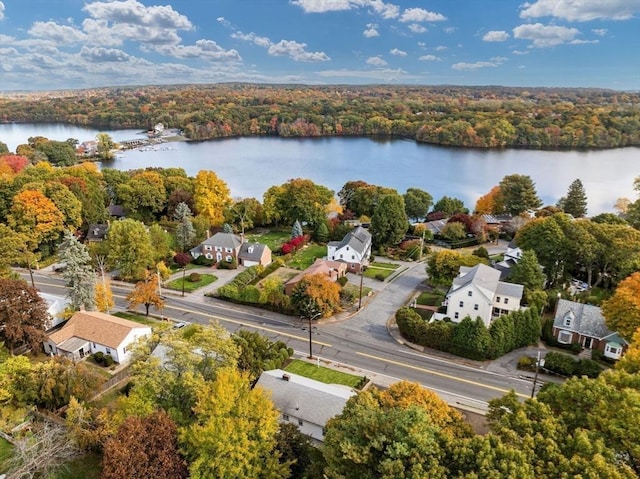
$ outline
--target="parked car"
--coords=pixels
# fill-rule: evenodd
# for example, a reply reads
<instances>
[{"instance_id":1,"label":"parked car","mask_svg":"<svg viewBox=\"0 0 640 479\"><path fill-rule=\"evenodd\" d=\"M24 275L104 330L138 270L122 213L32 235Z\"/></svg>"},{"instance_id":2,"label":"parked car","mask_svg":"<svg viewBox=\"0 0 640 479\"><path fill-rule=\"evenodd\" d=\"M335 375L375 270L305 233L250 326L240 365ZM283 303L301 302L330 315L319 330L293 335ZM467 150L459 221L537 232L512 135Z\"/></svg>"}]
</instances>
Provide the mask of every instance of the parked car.
<instances>
[{"instance_id":1,"label":"parked car","mask_svg":"<svg viewBox=\"0 0 640 479\"><path fill-rule=\"evenodd\" d=\"M174 329L178 329L183 328L188 324L186 322L180 321L181 322L176 322L173 326Z\"/></svg>"},{"instance_id":2,"label":"parked car","mask_svg":"<svg viewBox=\"0 0 640 479\"><path fill-rule=\"evenodd\" d=\"M580 293L588 290L589 288L588 284L587 283L580 280L574 278L574 279L571 280L571 285L575 290L576 292Z\"/></svg>"}]
</instances>

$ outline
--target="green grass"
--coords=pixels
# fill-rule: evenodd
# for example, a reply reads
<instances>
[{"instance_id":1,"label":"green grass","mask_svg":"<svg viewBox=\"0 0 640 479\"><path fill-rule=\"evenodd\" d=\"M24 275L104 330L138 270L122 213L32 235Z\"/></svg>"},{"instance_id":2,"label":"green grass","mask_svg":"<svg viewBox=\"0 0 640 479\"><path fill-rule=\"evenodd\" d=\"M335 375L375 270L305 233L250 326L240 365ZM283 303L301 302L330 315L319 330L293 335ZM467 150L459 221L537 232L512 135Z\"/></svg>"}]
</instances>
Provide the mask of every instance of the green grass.
<instances>
[{"instance_id":1,"label":"green grass","mask_svg":"<svg viewBox=\"0 0 640 479\"><path fill-rule=\"evenodd\" d=\"M287 266L300 270L305 270L318 258L323 258L326 254L327 251L326 246L313 244L309 244L297 252L295 254L291 260L287 264Z\"/></svg>"},{"instance_id":2,"label":"green grass","mask_svg":"<svg viewBox=\"0 0 640 479\"><path fill-rule=\"evenodd\" d=\"M0 471L4 471L5 467L3 467L5 463L11 456L13 452L13 447L11 443L0 437Z\"/></svg>"},{"instance_id":3,"label":"green grass","mask_svg":"<svg viewBox=\"0 0 640 479\"><path fill-rule=\"evenodd\" d=\"M87 479L99 479L101 475L101 459L100 455L93 453L88 453L80 457L67 463L65 467L54 473L47 476L47 479L76 479L80 478Z\"/></svg>"},{"instance_id":4,"label":"green grass","mask_svg":"<svg viewBox=\"0 0 640 479\"><path fill-rule=\"evenodd\" d=\"M215 275L207 274L200 274L201 278L198 282L193 282L189 281L188 276L185 278L184 285L184 292L193 292L198 289L202 287L206 286L214 282L218 279ZM183 279L179 278L172 281L166 284L165 287L173 290L182 291Z\"/></svg>"},{"instance_id":5,"label":"green grass","mask_svg":"<svg viewBox=\"0 0 640 479\"><path fill-rule=\"evenodd\" d=\"M435 292L422 292L418 297L416 301L418 305L436 306L440 306L445 296L439 292L433 293Z\"/></svg>"},{"instance_id":6,"label":"green grass","mask_svg":"<svg viewBox=\"0 0 640 479\"><path fill-rule=\"evenodd\" d=\"M285 369L286 371L328 384L339 384L351 387L356 387L362 381L362 377L345 373L324 367L317 367L317 365L298 360L293 360Z\"/></svg>"},{"instance_id":7,"label":"green grass","mask_svg":"<svg viewBox=\"0 0 640 479\"><path fill-rule=\"evenodd\" d=\"M276 251L280 248L282 244L289 240L291 237L291 231L272 231L274 230L259 234L247 234L247 240L251 242L258 242L267 245L272 251Z\"/></svg>"},{"instance_id":8,"label":"green grass","mask_svg":"<svg viewBox=\"0 0 640 479\"><path fill-rule=\"evenodd\" d=\"M166 324L166 322L150 317L144 316L146 315L127 312L118 312L113 314L115 316L142 324L148 326L155 327Z\"/></svg>"},{"instance_id":9,"label":"green grass","mask_svg":"<svg viewBox=\"0 0 640 479\"><path fill-rule=\"evenodd\" d=\"M428 321L430 320L434 313L434 311L423 309L417 308L413 310L423 319L423 320Z\"/></svg>"},{"instance_id":10,"label":"green grass","mask_svg":"<svg viewBox=\"0 0 640 479\"><path fill-rule=\"evenodd\" d=\"M393 263L381 262L374 262L369 265L369 268L382 269L387 269L394 270L398 269L401 265Z\"/></svg>"}]
</instances>

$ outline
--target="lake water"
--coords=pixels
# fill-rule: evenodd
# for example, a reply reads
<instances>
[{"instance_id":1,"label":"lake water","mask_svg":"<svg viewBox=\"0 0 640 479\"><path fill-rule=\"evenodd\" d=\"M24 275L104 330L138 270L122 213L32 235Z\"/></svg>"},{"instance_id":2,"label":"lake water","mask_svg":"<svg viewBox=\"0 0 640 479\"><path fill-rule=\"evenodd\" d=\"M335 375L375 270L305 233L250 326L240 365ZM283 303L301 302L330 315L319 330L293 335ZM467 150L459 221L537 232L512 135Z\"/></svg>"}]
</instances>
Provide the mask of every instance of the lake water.
<instances>
[{"instance_id":1,"label":"lake water","mask_svg":"<svg viewBox=\"0 0 640 479\"><path fill-rule=\"evenodd\" d=\"M577 178L581 179L589 199L589 215L612 211L615 200L623 195L635 201L636 195L632 188L633 179L640 174L640 147L590 151L483 150L441 147L404 140L374 140L367 138L336 138L292 139L251 137L227 139L203 142L174 142L161 145L154 151L128 150L106 166L123 170L149 167L183 167L191 177L203 169L215 171L228 185L234 197L255 197L259 199L269 187L297 177L308 178L337 192L348 180L363 180L369 183L395 188L402 194L408 187L418 187L431 193L435 200L445 195L461 198L471 210L478 197L486 193L506 175L518 173L531 176L545 204L554 204L565 194L570 183ZM0 139L13 151L33 135L61 141L72 138L82 141L94 139L98 130L55 124L0 124ZM138 130L107 131L116 142L145 136Z\"/></svg>"}]
</instances>

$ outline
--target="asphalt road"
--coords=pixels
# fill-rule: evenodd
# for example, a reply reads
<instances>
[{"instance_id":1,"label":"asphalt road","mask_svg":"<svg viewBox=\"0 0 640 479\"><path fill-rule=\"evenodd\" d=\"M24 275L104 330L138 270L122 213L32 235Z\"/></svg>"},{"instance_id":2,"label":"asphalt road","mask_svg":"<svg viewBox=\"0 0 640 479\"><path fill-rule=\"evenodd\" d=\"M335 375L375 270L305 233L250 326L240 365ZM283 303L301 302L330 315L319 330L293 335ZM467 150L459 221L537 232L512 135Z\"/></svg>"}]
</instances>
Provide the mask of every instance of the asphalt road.
<instances>
[{"instance_id":1,"label":"asphalt road","mask_svg":"<svg viewBox=\"0 0 640 479\"><path fill-rule=\"evenodd\" d=\"M451 404L478 410L486 410L488 400L502 396L512 389L523 398L530 395L531 381L522 379L515 375L504 375L488 371L456 361L421 353L398 343L389 335L386 325L388 318L409 299L408 295L424 278L424 265L416 264L391 282L385 284L357 315L343 321L316 325L313 329L313 357L341 364L347 369L356 368L383 386L402 379L418 382L438 393ZM309 338L306 324L298 319L254 308L231 304L194 293L183 298L178 294L166 292L166 303L161 315L174 320L205 324L215 319L231 332L241 329L255 330L274 340L281 340L301 355L309 356ZM34 273L36 287L45 293L64 294L66 290L63 279L55 275ZM126 295L131 288L117 283L111 283L117 309L127 309ZM28 273L22 276L29 282Z\"/></svg>"}]
</instances>

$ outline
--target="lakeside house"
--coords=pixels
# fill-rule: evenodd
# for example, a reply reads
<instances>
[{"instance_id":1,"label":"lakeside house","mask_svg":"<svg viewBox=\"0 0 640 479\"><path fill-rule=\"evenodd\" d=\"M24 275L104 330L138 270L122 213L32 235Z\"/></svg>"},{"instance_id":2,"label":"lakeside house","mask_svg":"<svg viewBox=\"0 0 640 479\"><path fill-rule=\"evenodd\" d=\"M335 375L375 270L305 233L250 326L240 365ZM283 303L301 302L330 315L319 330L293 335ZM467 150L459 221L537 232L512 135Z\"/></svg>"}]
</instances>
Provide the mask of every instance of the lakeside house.
<instances>
[{"instance_id":1,"label":"lakeside house","mask_svg":"<svg viewBox=\"0 0 640 479\"><path fill-rule=\"evenodd\" d=\"M369 259L371 255L372 239L371 235L363 226L358 226L345 235L342 241L332 241L327 244L327 259L346 263L348 267L348 272L359 273L369 264Z\"/></svg>"}]
</instances>

